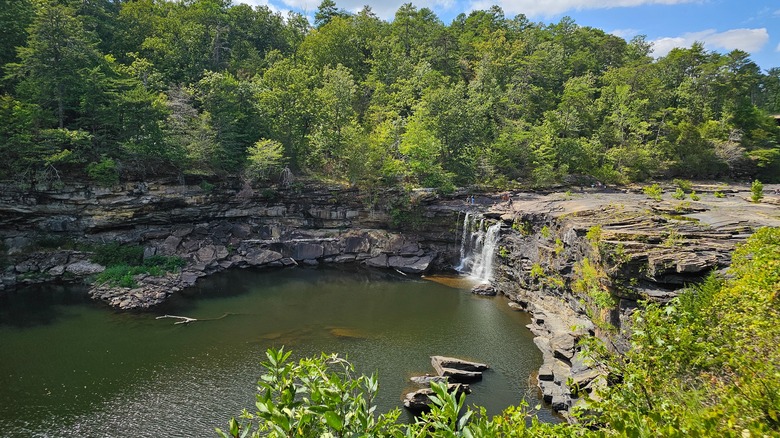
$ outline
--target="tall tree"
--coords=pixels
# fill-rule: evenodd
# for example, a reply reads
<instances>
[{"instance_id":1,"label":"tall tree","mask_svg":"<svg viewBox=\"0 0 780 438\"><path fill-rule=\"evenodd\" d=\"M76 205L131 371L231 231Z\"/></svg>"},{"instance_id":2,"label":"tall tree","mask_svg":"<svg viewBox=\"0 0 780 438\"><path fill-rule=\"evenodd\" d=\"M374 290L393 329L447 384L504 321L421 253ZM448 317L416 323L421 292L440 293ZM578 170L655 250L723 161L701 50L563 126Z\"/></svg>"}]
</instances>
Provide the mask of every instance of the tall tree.
<instances>
[{"instance_id":1,"label":"tall tree","mask_svg":"<svg viewBox=\"0 0 780 438\"><path fill-rule=\"evenodd\" d=\"M45 108L52 109L56 117L59 128L63 128L75 118L80 99L79 92L84 80L87 69L98 64L102 58L97 49L97 40L93 34L85 30L82 22L71 8L64 6L53 0L47 0L39 6L31 28L27 46L19 50L20 63L16 65L15 72L22 80L19 86L20 94L28 96Z\"/></svg>"},{"instance_id":2,"label":"tall tree","mask_svg":"<svg viewBox=\"0 0 780 438\"><path fill-rule=\"evenodd\" d=\"M2 73L3 67L9 63L17 61L17 48L25 45L27 38L27 27L32 23L34 16L33 3L29 0L0 0L0 41L3 41L0 45L0 76Z\"/></svg>"},{"instance_id":3,"label":"tall tree","mask_svg":"<svg viewBox=\"0 0 780 438\"><path fill-rule=\"evenodd\" d=\"M319 28L329 23L333 18L338 17L346 17L348 14L343 11L341 11L337 8L336 3L332 0L323 0L318 7L318 9L314 16L315 20L315 27Z\"/></svg>"}]
</instances>

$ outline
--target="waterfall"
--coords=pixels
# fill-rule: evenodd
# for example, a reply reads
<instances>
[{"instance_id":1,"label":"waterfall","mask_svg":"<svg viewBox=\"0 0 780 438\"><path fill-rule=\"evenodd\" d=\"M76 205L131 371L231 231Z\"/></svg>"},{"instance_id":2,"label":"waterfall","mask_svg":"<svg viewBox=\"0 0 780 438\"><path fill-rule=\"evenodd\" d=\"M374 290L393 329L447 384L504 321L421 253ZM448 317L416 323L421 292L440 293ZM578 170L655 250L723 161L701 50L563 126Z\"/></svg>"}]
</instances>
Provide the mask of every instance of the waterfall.
<instances>
[{"instance_id":1,"label":"waterfall","mask_svg":"<svg viewBox=\"0 0 780 438\"><path fill-rule=\"evenodd\" d=\"M464 219L463 224L463 228L461 241L460 254L460 263L456 270L460 272L464 270L465 265L466 261L466 253L469 247L467 239L470 239L472 224L472 216L467 212Z\"/></svg>"},{"instance_id":2,"label":"waterfall","mask_svg":"<svg viewBox=\"0 0 780 438\"><path fill-rule=\"evenodd\" d=\"M467 213L463 222L463 228L460 252L460 265L456 268L459 272L466 273L483 282L489 282L492 278L493 257L496 251L499 234L501 226L500 221L485 229L485 220L481 217L477 222L477 218Z\"/></svg>"}]
</instances>

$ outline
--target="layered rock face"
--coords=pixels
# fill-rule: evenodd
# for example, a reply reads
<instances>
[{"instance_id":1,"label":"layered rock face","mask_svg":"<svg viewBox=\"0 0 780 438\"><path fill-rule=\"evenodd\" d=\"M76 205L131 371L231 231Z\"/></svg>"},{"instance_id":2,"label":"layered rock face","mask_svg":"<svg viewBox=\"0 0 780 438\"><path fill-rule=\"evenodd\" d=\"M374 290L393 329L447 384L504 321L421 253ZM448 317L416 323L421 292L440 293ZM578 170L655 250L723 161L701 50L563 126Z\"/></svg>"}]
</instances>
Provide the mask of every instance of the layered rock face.
<instances>
[{"instance_id":1,"label":"layered rock face","mask_svg":"<svg viewBox=\"0 0 780 438\"><path fill-rule=\"evenodd\" d=\"M145 308L161 303L172 293L193 284L199 277L235 267L271 267L360 262L372 267L394 269L406 274L419 274L437 266L450 265L457 249L457 241L452 231L456 225L457 209L443 205L432 205L436 198L424 190L410 194L389 191L382 193L382 205L374 205L356 190L314 185L299 185L293 188L254 190L249 188L207 192L196 186L139 184L120 190L100 190L73 187L50 192L25 193L6 188L0 200L2 230L0 234L6 249L6 267L0 283L0 288L59 279L77 279L100 272L104 268L88 261L88 254L80 251L47 248L55 245L76 247L109 242L138 244L144 246L144 257L159 255L178 255L188 262L182 272L161 277L136 276L139 287L133 289L101 286L92 286L92 295L122 309Z\"/></svg>"},{"instance_id":2,"label":"layered rock face","mask_svg":"<svg viewBox=\"0 0 780 438\"><path fill-rule=\"evenodd\" d=\"M541 195L515 194L511 206L505 203L495 205L482 214L503 223L494 277L496 288L511 299L514 307L531 312L535 316L530 328L536 336L535 342L545 356L537 379L545 398L556 410L565 411L578 402L578 395L605 384L602 370L595 369L580 353L579 341L585 336L598 336L614 351L623 352L628 349L631 315L647 301L665 303L680 293L685 287L701 281L711 272L727 269L734 248L760 226L780 226L780 210L774 196L764 204L749 203L749 187L734 188L723 198L717 198L705 187L696 187L701 196L700 201L650 200L638 190Z\"/></svg>"}]
</instances>

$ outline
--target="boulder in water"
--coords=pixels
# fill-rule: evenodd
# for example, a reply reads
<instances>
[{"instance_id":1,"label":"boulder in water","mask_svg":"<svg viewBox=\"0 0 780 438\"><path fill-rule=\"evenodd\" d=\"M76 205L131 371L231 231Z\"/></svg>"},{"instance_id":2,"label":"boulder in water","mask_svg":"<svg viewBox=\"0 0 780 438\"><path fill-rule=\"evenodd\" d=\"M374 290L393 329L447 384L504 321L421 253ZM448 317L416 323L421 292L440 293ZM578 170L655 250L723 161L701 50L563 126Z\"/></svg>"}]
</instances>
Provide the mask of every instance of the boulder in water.
<instances>
[{"instance_id":1,"label":"boulder in water","mask_svg":"<svg viewBox=\"0 0 780 438\"><path fill-rule=\"evenodd\" d=\"M496 296L497 292L496 288L490 283L482 283L473 287L471 291L473 294L483 296Z\"/></svg>"},{"instance_id":2,"label":"boulder in water","mask_svg":"<svg viewBox=\"0 0 780 438\"><path fill-rule=\"evenodd\" d=\"M438 356L431 356L431 362L434 368L440 376L448 377L449 381L463 383L476 381L482 379L482 371L489 369L488 365L480 363L468 361L452 357Z\"/></svg>"}]
</instances>

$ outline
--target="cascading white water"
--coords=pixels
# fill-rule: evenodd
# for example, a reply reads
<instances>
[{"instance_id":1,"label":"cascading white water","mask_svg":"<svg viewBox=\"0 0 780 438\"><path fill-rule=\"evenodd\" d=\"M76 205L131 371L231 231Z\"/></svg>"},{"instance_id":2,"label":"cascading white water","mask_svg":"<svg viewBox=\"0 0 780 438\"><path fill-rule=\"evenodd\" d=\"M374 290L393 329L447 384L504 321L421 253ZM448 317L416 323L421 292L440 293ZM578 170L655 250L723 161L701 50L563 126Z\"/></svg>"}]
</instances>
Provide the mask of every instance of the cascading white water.
<instances>
[{"instance_id":1,"label":"cascading white water","mask_svg":"<svg viewBox=\"0 0 780 438\"><path fill-rule=\"evenodd\" d=\"M481 250L478 256L475 260L471 271L471 275L479 279L483 282L489 282L492 278L492 274L493 260L497 245L499 233L501 227L501 223L496 223L488 228L483 238L483 242Z\"/></svg>"},{"instance_id":2,"label":"cascading white water","mask_svg":"<svg viewBox=\"0 0 780 438\"><path fill-rule=\"evenodd\" d=\"M456 270L463 271L465 260L466 262L466 252L468 248L467 241L470 237L471 233L471 222L472 218L470 213L466 212L463 224L463 228L461 241L460 254L460 263Z\"/></svg>"},{"instance_id":3,"label":"cascading white water","mask_svg":"<svg viewBox=\"0 0 780 438\"><path fill-rule=\"evenodd\" d=\"M461 258L459 266L456 268L459 272L466 273L482 282L489 282L492 278L492 267L494 254L496 250L499 233L501 226L500 222L492 225L485 230L485 220L481 217L477 223L477 218L467 213L464 219L460 254Z\"/></svg>"}]
</instances>

